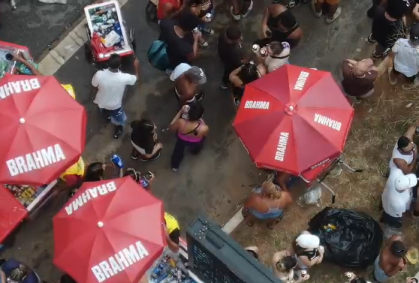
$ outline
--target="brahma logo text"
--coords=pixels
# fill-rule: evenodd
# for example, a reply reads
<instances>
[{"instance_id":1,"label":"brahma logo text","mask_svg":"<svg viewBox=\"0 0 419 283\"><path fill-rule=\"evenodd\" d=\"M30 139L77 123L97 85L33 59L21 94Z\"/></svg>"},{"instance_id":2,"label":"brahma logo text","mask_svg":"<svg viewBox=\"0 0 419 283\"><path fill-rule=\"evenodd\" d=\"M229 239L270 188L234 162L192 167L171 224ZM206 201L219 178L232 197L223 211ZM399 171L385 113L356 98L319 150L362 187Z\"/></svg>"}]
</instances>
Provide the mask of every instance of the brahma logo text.
<instances>
[{"instance_id":1,"label":"brahma logo text","mask_svg":"<svg viewBox=\"0 0 419 283\"><path fill-rule=\"evenodd\" d=\"M94 275L98 282L103 282L108 279L116 275L137 262L149 255L148 252L140 241L137 242L122 250L107 259L92 267L91 269Z\"/></svg>"},{"instance_id":2,"label":"brahma logo text","mask_svg":"<svg viewBox=\"0 0 419 283\"><path fill-rule=\"evenodd\" d=\"M284 159L286 151L289 135L289 133L283 132L280 133L280 134L276 152L275 156L275 160L280 161L284 161Z\"/></svg>"},{"instance_id":3,"label":"brahma logo text","mask_svg":"<svg viewBox=\"0 0 419 283\"><path fill-rule=\"evenodd\" d=\"M24 156L19 156L15 158L6 161L6 164L9 170L11 176L15 176L24 173L43 168L50 165L61 161L66 159L66 158L60 144L55 144L54 146L50 146L46 148L39 150L35 152L29 153Z\"/></svg>"},{"instance_id":4,"label":"brahma logo text","mask_svg":"<svg viewBox=\"0 0 419 283\"><path fill-rule=\"evenodd\" d=\"M294 87L294 90L303 90L304 87L309 76L309 73L307 72L301 71L298 78L297 77L297 81Z\"/></svg>"},{"instance_id":5,"label":"brahma logo text","mask_svg":"<svg viewBox=\"0 0 419 283\"><path fill-rule=\"evenodd\" d=\"M65 211L66 211L68 215L70 215L75 211L76 211L93 198L93 199L98 197L99 196L105 195L116 190L117 188L114 182L113 181L101 185L96 187L90 188L86 190L67 206L65 207Z\"/></svg>"},{"instance_id":6,"label":"brahma logo text","mask_svg":"<svg viewBox=\"0 0 419 283\"><path fill-rule=\"evenodd\" d=\"M269 109L270 103L267 101L246 101L244 108L249 109L262 109L266 110Z\"/></svg>"},{"instance_id":7,"label":"brahma logo text","mask_svg":"<svg viewBox=\"0 0 419 283\"><path fill-rule=\"evenodd\" d=\"M314 122L319 124L324 125L337 131L340 131L341 129L342 123L327 117L319 114L315 114L314 118Z\"/></svg>"},{"instance_id":8,"label":"brahma logo text","mask_svg":"<svg viewBox=\"0 0 419 283\"><path fill-rule=\"evenodd\" d=\"M36 78L32 79L30 79L13 82L9 82L6 84L2 86L0 86L0 99L4 99L13 94L18 94L24 92L33 91L31 90L39 89L41 86L39 80Z\"/></svg>"}]
</instances>

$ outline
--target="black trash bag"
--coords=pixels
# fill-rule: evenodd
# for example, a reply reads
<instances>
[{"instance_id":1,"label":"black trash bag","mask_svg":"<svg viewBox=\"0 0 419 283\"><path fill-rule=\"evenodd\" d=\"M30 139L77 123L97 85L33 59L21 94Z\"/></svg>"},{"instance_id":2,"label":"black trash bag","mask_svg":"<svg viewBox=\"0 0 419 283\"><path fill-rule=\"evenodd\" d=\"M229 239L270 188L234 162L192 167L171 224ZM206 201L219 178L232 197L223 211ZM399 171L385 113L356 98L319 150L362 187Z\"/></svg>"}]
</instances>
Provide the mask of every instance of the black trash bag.
<instances>
[{"instance_id":1,"label":"black trash bag","mask_svg":"<svg viewBox=\"0 0 419 283\"><path fill-rule=\"evenodd\" d=\"M381 245L383 240L383 232L378 222L365 213L352 210L342 209L336 209L327 207L312 218L308 223L309 227L308 231L313 234L319 236L321 244L325 247L324 261L325 260L335 263L342 267L349 268L365 268L373 264L380 252Z\"/></svg>"}]
</instances>

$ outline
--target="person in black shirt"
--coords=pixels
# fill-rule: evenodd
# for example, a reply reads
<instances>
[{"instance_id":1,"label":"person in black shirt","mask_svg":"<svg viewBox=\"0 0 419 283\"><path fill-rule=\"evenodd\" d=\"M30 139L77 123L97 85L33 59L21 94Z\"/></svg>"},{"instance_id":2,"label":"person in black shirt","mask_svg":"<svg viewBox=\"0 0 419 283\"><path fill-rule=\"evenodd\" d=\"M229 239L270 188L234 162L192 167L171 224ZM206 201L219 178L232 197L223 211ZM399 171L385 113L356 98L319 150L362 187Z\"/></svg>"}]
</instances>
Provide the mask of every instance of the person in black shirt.
<instances>
[{"instance_id":1,"label":"person in black shirt","mask_svg":"<svg viewBox=\"0 0 419 283\"><path fill-rule=\"evenodd\" d=\"M141 161L148 161L153 160L158 158L163 147L163 145L158 142L155 124L150 121L146 119L142 119L131 122L132 131L131 136L131 142L133 147L132 154L132 159L136 160L140 156Z\"/></svg>"},{"instance_id":2,"label":"person in black shirt","mask_svg":"<svg viewBox=\"0 0 419 283\"><path fill-rule=\"evenodd\" d=\"M227 89L229 82L229 76L231 72L241 66L243 62L244 58L241 43L242 35L240 29L236 26L231 26L221 31L221 32L218 38L218 55L224 66L224 71L221 84L221 89Z\"/></svg>"},{"instance_id":3,"label":"person in black shirt","mask_svg":"<svg viewBox=\"0 0 419 283\"><path fill-rule=\"evenodd\" d=\"M368 40L371 44L377 42L377 46L373 54L373 58L381 58L386 56L396 41L400 38L404 38L406 29L403 19L404 16L412 11L413 7L409 0L388 0L387 6L385 8L382 6L377 6L374 11L374 17L372 25L372 33L369 35Z\"/></svg>"},{"instance_id":4,"label":"person in black shirt","mask_svg":"<svg viewBox=\"0 0 419 283\"><path fill-rule=\"evenodd\" d=\"M242 97L245 89L245 85L250 83L265 75L265 69L261 65L257 66L252 62L248 62L234 70L234 71L230 73L229 78L232 85L232 91L233 101L236 106L239 106Z\"/></svg>"},{"instance_id":5,"label":"person in black shirt","mask_svg":"<svg viewBox=\"0 0 419 283\"><path fill-rule=\"evenodd\" d=\"M160 21L160 39L167 44L167 53L170 63L170 68L173 69L181 63L189 63L197 57L198 45L198 41L201 39L202 35L200 31L193 33L191 32L197 25L196 21L197 17L188 11L183 11L180 16L179 20L176 21L169 18L165 18Z\"/></svg>"}]
</instances>

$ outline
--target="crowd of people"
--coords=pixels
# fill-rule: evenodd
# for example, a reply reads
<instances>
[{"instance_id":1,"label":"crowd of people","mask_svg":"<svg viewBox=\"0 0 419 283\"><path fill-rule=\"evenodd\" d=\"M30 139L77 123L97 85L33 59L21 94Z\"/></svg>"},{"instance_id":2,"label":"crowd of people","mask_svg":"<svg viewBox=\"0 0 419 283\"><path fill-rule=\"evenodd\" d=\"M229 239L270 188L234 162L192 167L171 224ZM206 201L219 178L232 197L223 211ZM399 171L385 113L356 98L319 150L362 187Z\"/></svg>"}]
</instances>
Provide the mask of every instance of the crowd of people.
<instances>
[{"instance_id":1,"label":"crowd of people","mask_svg":"<svg viewBox=\"0 0 419 283\"><path fill-rule=\"evenodd\" d=\"M193 154L198 154L203 147L210 128L203 119L204 108L201 102L205 97L202 87L207 80L204 70L194 64L200 49L209 46L206 37L216 34L210 25L214 15L214 3L210 0L161 0L157 8L161 40L165 43L169 64L166 71L173 84L173 90L177 103L177 113L167 128L176 134L176 141L171 157L171 167L173 171L179 170L186 148ZM379 74L373 60L389 56L391 66L387 72L390 83L394 86L400 78L408 82L401 87L408 89L419 86L417 75L419 71L419 24L407 25L406 16L419 20L419 7L414 0L373 0L373 5L366 14L372 19L372 31L367 40L376 46L371 58L361 60L347 59L342 62L342 89L348 97L354 97L356 104L374 94L374 84ZM217 41L219 58L224 68L219 88L230 90L234 106L240 104L246 85L288 63L292 49L299 45L304 34L291 9L308 1L293 0L287 1L274 0L264 11L260 29L262 37L253 41L252 52L246 52L242 46L242 33L238 25L230 25L220 30ZM378 282L386 282L400 272L406 269L408 249L401 236L402 218L410 210L415 218L419 216L419 203L417 197L418 179L416 175L417 153L414 137L419 131L419 122L411 127L397 141L390 160L388 178L382 196L382 213L381 222L387 242L374 263L373 279ZM123 109L122 100L126 85L134 85L140 81L140 65L138 59L134 61L135 75L120 72L121 57L114 53L108 60L108 69L97 71L92 80L92 86L97 89L94 102L104 115L104 119L115 125L114 138L120 138L129 119ZM282 218L285 210L294 202L289 190L297 177L278 171L274 176L252 192L244 203L243 214L247 226L252 226L255 221L266 221L268 229L273 229ZM308 269L323 262L325 250L317 236L303 230L293 242L292 248L274 253L271 263L274 274L285 283L309 281ZM114 164L95 162L86 166L81 158L60 177L73 194L83 182L104 180L108 166L117 167L118 177L129 176L149 190L154 178L152 172L145 185L141 173L132 168L125 169L122 160L116 160ZM146 117L130 123L131 131L132 159L147 162L157 159L162 153L164 148L158 137L155 124ZM10 258L0 269L1 281L5 282L7 278L15 282L36 283L40 278L27 266ZM310 0L313 15L317 17L325 16L325 22L330 25L343 13L338 0ZM179 250L180 227L175 217L165 212L166 239L170 248L174 251ZM248 16L253 9L253 0L231 0L230 15L237 21ZM350 283L367 283L367 279L348 272L347 276ZM247 247L246 251L255 258L259 259L258 247ZM74 283L72 279L65 275L60 280L64 283ZM407 283L418 282L419 276L406 278ZM36 75L42 75L29 63L28 68ZM14 58L25 63L24 58Z\"/></svg>"}]
</instances>

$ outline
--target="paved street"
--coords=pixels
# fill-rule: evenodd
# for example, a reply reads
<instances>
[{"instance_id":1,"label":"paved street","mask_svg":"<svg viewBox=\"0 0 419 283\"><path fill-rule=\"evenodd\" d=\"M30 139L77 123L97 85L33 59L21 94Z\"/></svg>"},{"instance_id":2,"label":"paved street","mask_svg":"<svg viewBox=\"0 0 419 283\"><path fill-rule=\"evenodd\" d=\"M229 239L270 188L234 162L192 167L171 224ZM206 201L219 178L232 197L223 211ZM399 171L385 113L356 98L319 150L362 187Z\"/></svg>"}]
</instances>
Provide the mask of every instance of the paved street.
<instances>
[{"instance_id":1,"label":"paved street","mask_svg":"<svg viewBox=\"0 0 419 283\"><path fill-rule=\"evenodd\" d=\"M169 162L175 139L172 134L161 130L166 128L176 112L176 103L171 84L165 75L151 68L146 59L146 51L153 40L157 38L157 32L145 23L144 12L146 1L130 1L122 8L126 23L135 27L137 38L137 54L142 66L142 80L140 90L137 86L127 89L124 106L130 121L145 115L155 122L159 129L159 138L164 145L164 149L161 158L151 163L134 162L129 159L131 148L127 129L123 137L117 140L112 139L113 127L103 124L97 109L92 103L90 81L96 69L85 62L82 48L55 74L61 83L71 83L76 90L77 100L86 107L89 117L87 146L84 156L88 162L108 159L111 154L116 153L120 154L128 166L132 166L142 171L149 170L155 173L156 181L152 189L155 195L164 200L166 210L177 216L183 228L197 215L204 213L221 224L226 222L235 212L242 199L263 176L254 166L231 127L235 112L228 93L219 88L222 70L215 53L216 47L216 36L209 39L210 47L202 51L202 55L196 64L202 67L207 74L208 82L203 88L207 95L204 101L206 122L211 129L205 148L199 156L187 155L178 172L174 173L170 169ZM331 25L325 25L324 18L318 19L313 16L308 5L303 5L293 10L305 33L304 41L291 55L291 63L331 71L338 79L341 60L347 57L358 57L370 47L365 44L365 37L369 34L370 23L365 14L369 1L348 0L342 5L343 11L341 18ZM7 256L12 255L25 260L36 268L43 279L50 282L56 280L59 273L51 264L53 252L52 225L50 219L63 204L62 200L57 200L46 208L41 216L22 226L18 234L14 248L6 252ZM248 18L240 22L248 48L259 32L264 2L255 1L255 8ZM230 22L224 11L225 7L221 4L217 9L216 21L212 24L216 33ZM19 43L20 35L16 35L15 42ZM10 38L4 40L14 41ZM355 18L357 23L353 24Z\"/></svg>"}]
</instances>

